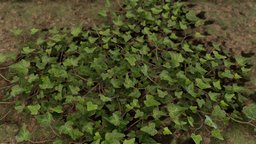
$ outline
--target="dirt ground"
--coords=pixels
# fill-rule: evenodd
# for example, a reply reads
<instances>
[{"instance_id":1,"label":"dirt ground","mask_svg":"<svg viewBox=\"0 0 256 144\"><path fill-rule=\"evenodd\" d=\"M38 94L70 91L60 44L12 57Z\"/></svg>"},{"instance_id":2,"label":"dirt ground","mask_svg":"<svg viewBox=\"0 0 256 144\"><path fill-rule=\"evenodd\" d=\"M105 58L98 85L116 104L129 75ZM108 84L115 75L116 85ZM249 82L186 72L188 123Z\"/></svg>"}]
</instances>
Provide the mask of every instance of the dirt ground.
<instances>
[{"instance_id":1,"label":"dirt ground","mask_svg":"<svg viewBox=\"0 0 256 144\"><path fill-rule=\"evenodd\" d=\"M9 31L16 29L21 29L28 30L32 28L50 28L55 26L60 27L71 27L79 25L90 26L93 24L99 24L102 20L97 16L97 12L104 7L104 0L8 0L0 0L0 52L3 52L15 50L19 47L18 43L21 42ZM220 40L225 42L225 47L237 52L246 51L256 52L256 0L191 0L192 3L197 4L194 8L197 12L204 11L206 18L214 21L213 24L206 26L206 30L211 36L206 37L210 40ZM34 119L19 115L13 111L10 111L9 106L13 104L0 103L0 143L14 143L14 138L18 131L19 126L24 122L29 123L29 129L34 132L33 140L38 141L50 139L53 134L53 132L36 126ZM251 130L251 128L243 125L233 124L225 131L226 142L210 141L204 143L206 144L256 144L256 133ZM252 77L251 87L256 89L256 78ZM256 68L254 68L253 74L256 74ZM0 80L0 85L4 82Z\"/></svg>"}]
</instances>

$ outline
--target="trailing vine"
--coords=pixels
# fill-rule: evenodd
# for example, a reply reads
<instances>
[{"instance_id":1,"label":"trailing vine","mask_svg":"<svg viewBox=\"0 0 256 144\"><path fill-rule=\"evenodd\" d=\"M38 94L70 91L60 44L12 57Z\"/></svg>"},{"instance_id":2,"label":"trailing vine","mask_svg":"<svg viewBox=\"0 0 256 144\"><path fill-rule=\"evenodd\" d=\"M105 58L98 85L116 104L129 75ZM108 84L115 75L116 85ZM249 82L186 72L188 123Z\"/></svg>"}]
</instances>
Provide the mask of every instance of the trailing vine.
<instances>
[{"instance_id":1,"label":"trailing vine","mask_svg":"<svg viewBox=\"0 0 256 144\"><path fill-rule=\"evenodd\" d=\"M19 112L27 112L36 118L39 124L53 129L58 136L65 135L78 142L97 144L130 144L141 143L148 144L163 143L166 138L171 141L175 134L188 132L196 144L200 144L202 140L200 133L201 127L207 127L213 137L223 141L219 121L226 123L232 119L244 119L247 115L247 119L255 120L256 116L252 111L256 109L254 104L245 106L244 101L248 98L242 93L245 89L246 76L250 69L248 58L241 56L235 56L222 48L219 44L213 42L205 43L203 35L196 29L204 24L204 20L197 17L196 13L188 9L184 3L170 0L125 0L122 12L110 13L104 10L100 12L101 16L111 18L110 24L106 24L85 30L79 27L70 30L66 28L60 29L51 29L47 31L32 29L30 34L38 39L23 47L15 63L10 65L8 69L9 73L7 77L13 85L6 93L9 98L20 97L15 107ZM17 142L30 141L30 135L24 124L17 138ZM0 61L4 62L9 56L1 53ZM62 143L59 138L55 143Z\"/></svg>"}]
</instances>

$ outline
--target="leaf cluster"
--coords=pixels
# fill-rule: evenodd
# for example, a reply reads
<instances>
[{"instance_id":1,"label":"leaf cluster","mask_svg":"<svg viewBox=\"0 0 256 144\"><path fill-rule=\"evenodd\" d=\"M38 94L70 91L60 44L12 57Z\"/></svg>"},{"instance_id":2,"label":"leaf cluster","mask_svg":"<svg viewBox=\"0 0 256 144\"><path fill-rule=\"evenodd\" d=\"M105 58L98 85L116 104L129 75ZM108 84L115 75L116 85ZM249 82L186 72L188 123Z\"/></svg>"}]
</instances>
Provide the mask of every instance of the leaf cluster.
<instances>
[{"instance_id":1,"label":"leaf cluster","mask_svg":"<svg viewBox=\"0 0 256 144\"><path fill-rule=\"evenodd\" d=\"M173 137L173 133L186 132L192 132L191 138L198 144L202 141L202 137L196 132L201 125L205 125L210 130L213 137L223 140L218 123L220 121L229 122L228 115L242 116L243 101L247 98L242 95L247 73L249 69L247 58L240 56L235 56L228 52L223 50L220 45L210 42L204 44L203 35L196 31L205 21L197 17L196 13L187 9L184 3L180 2L152 0L127 0L124 4L124 10L120 13L111 14L112 23L84 30L80 27L69 30L65 28L60 30L55 28L48 31L33 29L30 33L36 37L37 41L29 43L26 47L22 48L18 61L9 67L10 79L14 84L7 94L11 97L21 96L26 101L24 106L17 105L16 107L33 115L41 125L54 127L59 134L67 135L72 139L77 141L95 144L109 144L162 143L161 137ZM255 106L243 108L243 111L248 113L249 118L255 118L252 112ZM19 138L19 141L28 140L27 131L25 138ZM105 12L100 16L108 16Z\"/></svg>"}]
</instances>

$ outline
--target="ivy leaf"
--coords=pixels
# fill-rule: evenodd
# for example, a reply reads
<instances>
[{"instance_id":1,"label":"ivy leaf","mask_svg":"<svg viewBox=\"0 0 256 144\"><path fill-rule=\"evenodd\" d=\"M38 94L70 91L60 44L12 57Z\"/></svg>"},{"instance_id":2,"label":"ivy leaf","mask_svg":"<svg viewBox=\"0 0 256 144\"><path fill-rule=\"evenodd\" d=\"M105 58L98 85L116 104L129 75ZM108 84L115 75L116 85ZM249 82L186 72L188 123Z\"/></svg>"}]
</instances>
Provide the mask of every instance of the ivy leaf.
<instances>
[{"instance_id":1,"label":"ivy leaf","mask_svg":"<svg viewBox=\"0 0 256 144\"><path fill-rule=\"evenodd\" d=\"M26 124L23 124L22 127L19 132L17 136L15 136L16 141L20 143L20 142L29 141L31 139L31 135L29 131L28 132Z\"/></svg>"},{"instance_id":2,"label":"ivy leaf","mask_svg":"<svg viewBox=\"0 0 256 144\"><path fill-rule=\"evenodd\" d=\"M125 56L125 58L131 66L135 66L137 60L135 56L136 55L128 54Z\"/></svg>"},{"instance_id":3,"label":"ivy leaf","mask_svg":"<svg viewBox=\"0 0 256 144\"><path fill-rule=\"evenodd\" d=\"M205 105L205 100L203 99L197 99L196 101L200 109L201 108Z\"/></svg>"},{"instance_id":4,"label":"ivy leaf","mask_svg":"<svg viewBox=\"0 0 256 144\"><path fill-rule=\"evenodd\" d=\"M22 34L23 30L16 28L11 30L10 31L16 36L20 36Z\"/></svg>"},{"instance_id":5,"label":"ivy leaf","mask_svg":"<svg viewBox=\"0 0 256 144\"><path fill-rule=\"evenodd\" d=\"M247 62L248 59L240 55L238 56L236 56L235 59L238 65L243 66L244 66L248 63Z\"/></svg>"},{"instance_id":6,"label":"ivy leaf","mask_svg":"<svg viewBox=\"0 0 256 144\"><path fill-rule=\"evenodd\" d=\"M146 106L147 107L151 107L160 105L160 103L159 102L155 100L154 96L150 95L146 95L146 101L145 99L144 103Z\"/></svg>"},{"instance_id":7,"label":"ivy leaf","mask_svg":"<svg viewBox=\"0 0 256 144\"><path fill-rule=\"evenodd\" d=\"M12 87L11 90L10 96L13 97L17 96L17 95L21 94L26 90L24 88L19 85L16 85Z\"/></svg>"},{"instance_id":8,"label":"ivy leaf","mask_svg":"<svg viewBox=\"0 0 256 144\"><path fill-rule=\"evenodd\" d=\"M39 79L39 78L38 74L34 75L36 74L30 74L28 77L28 82L31 83Z\"/></svg>"},{"instance_id":9,"label":"ivy leaf","mask_svg":"<svg viewBox=\"0 0 256 144\"><path fill-rule=\"evenodd\" d=\"M163 91L159 89L157 89L158 96L161 98L163 98L168 95L168 92L167 91Z\"/></svg>"},{"instance_id":10,"label":"ivy leaf","mask_svg":"<svg viewBox=\"0 0 256 144\"><path fill-rule=\"evenodd\" d=\"M121 123L121 117L119 112L114 112L116 113L113 113L111 117L110 117L108 121L112 124L116 126L119 126Z\"/></svg>"},{"instance_id":11,"label":"ivy leaf","mask_svg":"<svg viewBox=\"0 0 256 144\"><path fill-rule=\"evenodd\" d=\"M155 127L155 123L149 123L148 125L143 127L140 129L141 131L146 133L152 136L155 136L158 132Z\"/></svg>"},{"instance_id":12,"label":"ivy leaf","mask_svg":"<svg viewBox=\"0 0 256 144\"><path fill-rule=\"evenodd\" d=\"M214 93L210 91L208 94L211 100L216 102L218 97L220 96L220 93Z\"/></svg>"},{"instance_id":13,"label":"ivy leaf","mask_svg":"<svg viewBox=\"0 0 256 144\"><path fill-rule=\"evenodd\" d=\"M213 51L214 56L218 59L226 59L227 57L218 53L217 51Z\"/></svg>"},{"instance_id":14,"label":"ivy leaf","mask_svg":"<svg viewBox=\"0 0 256 144\"><path fill-rule=\"evenodd\" d=\"M120 27L124 24L122 20L121 16L116 16L113 21L113 22L115 25Z\"/></svg>"},{"instance_id":15,"label":"ivy leaf","mask_svg":"<svg viewBox=\"0 0 256 144\"><path fill-rule=\"evenodd\" d=\"M50 75L51 73L51 76L59 78L67 78L68 77L68 73L65 69L65 68L62 67L57 65L52 65L50 69L48 71Z\"/></svg>"},{"instance_id":16,"label":"ivy leaf","mask_svg":"<svg viewBox=\"0 0 256 144\"><path fill-rule=\"evenodd\" d=\"M79 65L78 64L79 59L78 58L74 59L76 58L67 58L63 63L63 64L65 67L72 66L74 67Z\"/></svg>"},{"instance_id":17,"label":"ivy leaf","mask_svg":"<svg viewBox=\"0 0 256 144\"><path fill-rule=\"evenodd\" d=\"M50 80L48 76L43 76L41 79L42 82L41 83L39 86L40 88L44 90L47 89L51 89L55 86L54 85Z\"/></svg>"},{"instance_id":18,"label":"ivy leaf","mask_svg":"<svg viewBox=\"0 0 256 144\"><path fill-rule=\"evenodd\" d=\"M87 111L94 111L98 109L98 105L95 104L90 101L86 103L87 107Z\"/></svg>"},{"instance_id":19,"label":"ivy leaf","mask_svg":"<svg viewBox=\"0 0 256 144\"><path fill-rule=\"evenodd\" d=\"M223 120L223 122L226 118L227 120L226 116L226 112L224 110L223 111L219 105L215 105L217 106L214 106L212 113L213 114L211 114L214 119L216 118L218 120Z\"/></svg>"},{"instance_id":20,"label":"ivy leaf","mask_svg":"<svg viewBox=\"0 0 256 144\"><path fill-rule=\"evenodd\" d=\"M196 78L195 81L196 81L196 85L201 89L205 89L210 88L212 87L207 83L205 82L201 79Z\"/></svg>"},{"instance_id":21,"label":"ivy leaf","mask_svg":"<svg viewBox=\"0 0 256 144\"><path fill-rule=\"evenodd\" d=\"M191 137L195 143L196 144L201 144L202 140L203 140L201 136L202 135L197 135L193 133L192 133Z\"/></svg>"},{"instance_id":22,"label":"ivy leaf","mask_svg":"<svg viewBox=\"0 0 256 144\"><path fill-rule=\"evenodd\" d=\"M174 121L178 121L180 116L187 108L181 106L176 104L168 104L167 107L167 109L169 113L170 118L174 120Z\"/></svg>"},{"instance_id":23,"label":"ivy leaf","mask_svg":"<svg viewBox=\"0 0 256 144\"><path fill-rule=\"evenodd\" d=\"M123 36L122 34L122 38L126 41L124 42L128 42L132 37L130 33L126 32Z\"/></svg>"},{"instance_id":24,"label":"ivy leaf","mask_svg":"<svg viewBox=\"0 0 256 144\"><path fill-rule=\"evenodd\" d=\"M187 14L186 12L186 17L188 20L193 22L198 21L199 18L197 17L195 12L191 10L191 12L190 10Z\"/></svg>"},{"instance_id":25,"label":"ivy leaf","mask_svg":"<svg viewBox=\"0 0 256 144\"><path fill-rule=\"evenodd\" d=\"M131 138L133 139L125 140L124 140L123 144L135 144L135 138Z\"/></svg>"},{"instance_id":26,"label":"ivy leaf","mask_svg":"<svg viewBox=\"0 0 256 144\"><path fill-rule=\"evenodd\" d=\"M36 28L32 28L31 31L31 35L37 34L36 33L40 30Z\"/></svg>"},{"instance_id":27,"label":"ivy leaf","mask_svg":"<svg viewBox=\"0 0 256 144\"><path fill-rule=\"evenodd\" d=\"M225 70L224 72L220 73L220 75L222 78L226 78L233 79L234 77L234 76L230 70Z\"/></svg>"},{"instance_id":28,"label":"ivy leaf","mask_svg":"<svg viewBox=\"0 0 256 144\"><path fill-rule=\"evenodd\" d=\"M69 88L72 94L75 95L79 94L80 88L77 86L75 86L69 85Z\"/></svg>"},{"instance_id":29,"label":"ivy leaf","mask_svg":"<svg viewBox=\"0 0 256 144\"><path fill-rule=\"evenodd\" d=\"M24 60L22 60L19 62L10 66L10 69L17 74L21 76L26 76L28 74L29 70L28 68L30 67L30 62L23 59Z\"/></svg>"},{"instance_id":30,"label":"ivy leaf","mask_svg":"<svg viewBox=\"0 0 256 144\"><path fill-rule=\"evenodd\" d=\"M206 115L205 116L206 118L204 122L205 124L216 129L217 129L217 125L212 121L211 117L210 117Z\"/></svg>"},{"instance_id":31,"label":"ivy leaf","mask_svg":"<svg viewBox=\"0 0 256 144\"><path fill-rule=\"evenodd\" d=\"M125 16L128 18L132 18L136 17L131 11L127 11Z\"/></svg>"},{"instance_id":32,"label":"ivy leaf","mask_svg":"<svg viewBox=\"0 0 256 144\"><path fill-rule=\"evenodd\" d=\"M77 28L73 28L71 31L71 34L75 37L77 37L82 31L81 27L75 27Z\"/></svg>"},{"instance_id":33,"label":"ivy leaf","mask_svg":"<svg viewBox=\"0 0 256 144\"><path fill-rule=\"evenodd\" d=\"M148 76L148 67L145 63L141 69L141 72L145 75L143 76Z\"/></svg>"},{"instance_id":34,"label":"ivy leaf","mask_svg":"<svg viewBox=\"0 0 256 144\"><path fill-rule=\"evenodd\" d=\"M10 60L15 60L16 58L16 54L12 52L13 53L9 52L11 53L0 53L0 64L1 64Z\"/></svg>"},{"instance_id":35,"label":"ivy leaf","mask_svg":"<svg viewBox=\"0 0 256 144\"><path fill-rule=\"evenodd\" d=\"M107 69L107 64L105 62L103 57L97 57L99 58L94 58L93 63L92 61L91 67L93 68L99 73L104 70Z\"/></svg>"},{"instance_id":36,"label":"ivy leaf","mask_svg":"<svg viewBox=\"0 0 256 144\"><path fill-rule=\"evenodd\" d=\"M99 95L101 100L104 102L112 101L110 100L112 99L108 97L102 94Z\"/></svg>"},{"instance_id":37,"label":"ivy leaf","mask_svg":"<svg viewBox=\"0 0 256 144\"><path fill-rule=\"evenodd\" d=\"M221 90L222 88L221 87L220 80L213 82L214 89L215 87L216 89Z\"/></svg>"},{"instance_id":38,"label":"ivy leaf","mask_svg":"<svg viewBox=\"0 0 256 144\"><path fill-rule=\"evenodd\" d=\"M164 80L170 82L168 83L172 83L175 81L170 77L170 73L168 71L164 70L159 74L161 75L159 75L161 80Z\"/></svg>"},{"instance_id":39,"label":"ivy leaf","mask_svg":"<svg viewBox=\"0 0 256 144\"><path fill-rule=\"evenodd\" d=\"M189 117L187 118L190 125L190 126L194 127L194 119L191 117Z\"/></svg>"},{"instance_id":40,"label":"ivy leaf","mask_svg":"<svg viewBox=\"0 0 256 144\"><path fill-rule=\"evenodd\" d=\"M35 104L37 105L31 105L27 106L27 107L31 113L31 115L37 115L41 107L39 104Z\"/></svg>"},{"instance_id":41,"label":"ivy leaf","mask_svg":"<svg viewBox=\"0 0 256 144\"><path fill-rule=\"evenodd\" d=\"M122 133L120 133L116 130L113 130L110 134L108 131L105 135L105 142L104 140L105 144L120 144L120 141L126 136Z\"/></svg>"},{"instance_id":42,"label":"ivy leaf","mask_svg":"<svg viewBox=\"0 0 256 144\"><path fill-rule=\"evenodd\" d=\"M59 131L60 133L67 134L74 140L76 140L84 135L82 132L77 129L74 129L72 125L73 125L73 123L69 121L64 124L65 125L60 126Z\"/></svg>"},{"instance_id":43,"label":"ivy leaf","mask_svg":"<svg viewBox=\"0 0 256 144\"><path fill-rule=\"evenodd\" d=\"M160 14L162 11L162 9L157 7L152 7L154 8L151 8L152 13L158 15L156 14Z\"/></svg>"},{"instance_id":44,"label":"ivy leaf","mask_svg":"<svg viewBox=\"0 0 256 144\"><path fill-rule=\"evenodd\" d=\"M54 112L59 113L63 113L62 106L59 105L50 109L51 110Z\"/></svg>"},{"instance_id":45,"label":"ivy leaf","mask_svg":"<svg viewBox=\"0 0 256 144\"><path fill-rule=\"evenodd\" d=\"M52 113L47 112L46 114L42 115L40 115L36 116L37 122L42 125L47 126L49 126L51 123L53 119L52 115L50 114Z\"/></svg>"},{"instance_id":46,"label":"ivy leaf","mask_svg":"<svg viewBox=\"0 0 256 144\"><path fill-rule=\"evenodd\" d=\"M123 82L121 80L112 78L110 81L110 82L114 88L120 88L120 86L121 86Z\"/></svg>"},{"instance_id":47,"label":"ivy leaf","mask_svg":"<svg viewBox=\"0 0 256 144\"><path fill-rule=\"evenodd\" d=\"M124 84L125 88L129 89L127 88L133 88L135 86L136 82L133 81L135 80L131 80L128 75L127 73L125 79Z\"/></svg>"},{"instance_id":48,"label":"ivy leaf","mask_svg":"<svg viewBox=\"0 0 256 144\"><path fill-rule=\"evenodd\" d=\"M83 127L82 130L84 132L86 132L92 135L93 135L94 127L93 128L94 124L91 122L86 122Z\"/></svg>"},{"instance_id":49,"label":"ivy leaf","mask_svg":"<svg viewBox=\"0 0 256 144\"><path fill-rule=\"evenodd\" d=\"M224 97L227 102L232 102L232 98L236 95L234 94L226 93L224 96Z\"/></svg>"},{"instance_id":50,"label":"ivy leaf","mask_svg":"<svg viewBox=\"0 0 256 144\"><path fill-rule=\"evenodd\" d=\"M224 139L219 129L215 129L211 131L212 138L213 137L214 137L218 139L223 141Z\"/></svg>"},{"instance_id":51,"label":"ivy leaf","mask_svg":"<svg viewBox=\"0 0 256 144\"><path fill-rule=\"evenodd\" d=\"M172 60L171 63L174 68L180 66L180 62L181 63L185 60L181 53L171 52L169 52L170 56Z\"/></svg>"},{"instance_id":52,"label":"ivy leaf","mask_svg":"<svg viewBox=\"0 0 256 144\"><path fill-rule=\"evenodd\" d=\"M139 111L141 110L136 110L136 114L135 114L134 118L142 118L144 116L144 112Z\"/></svg>"},{"instance_id":53,"label":"ivy leaf","mask_svg":"<svg viewBox=\"0 0 256 144\"><path fill-rule=\"evenodd\" d=\"M185 30L188 28L187 25L180 21L179 23L180 29Z\"/></svg>"},{"instance_id":54,"label":"ivy leaf","mask_svg":"<svg viewBox=\"0 0 256 144\"><path fill-rule=\"evenodd\" d=\"M21 53L24 54L29 54L35 51L36 50L29 47L26 47L22 48L22 49Z\"/></svg>"},{"instance_id":55,"label":"ivy leaf","mask_svg":"<svg viewBox=\"0 0 256 144\"><path fill-rule=\"evenodd\" d=\"M107 17L107 12L104 8L103 10L100 10L98 14L103 17Z\"/></svg>"},{"instance_id":56,"label":"ivy leaf","mask_svg":"<svg viewBox=\"0 0 256 144\"><path fill-rule=\"evenodd\" d=\"M186 90L191 96L196 97L197 97L197 95L194 90L194 83L189 84L186 88Z\"/></svg>"},{"instance_id":57,"label":"ivy leaf","mask_svg":"<svg viewBox=\"0 0 256 144\"><path fill-rule=\"evenodd\" d=\"M250 104L244 107L242 111L246 116L247 117L250 119L255 120L256 120L256 112L255 114L256 110L256 104L252 103L254 104Z\"/></svg>"},{"instance_id":58,"label":"ivy leaf","mask_svg":"<svg viewBox=\"0 0 256 144\"><path fill-rule=\"evenodd\" d=\"M163 131L163 135L171 135L172 133L169 129L168 127L164 127Z\"/></svg>"},{"instance_id":59,"label":"ivy leaf","mask_svg":"<svg viewBox=\"0 0 256 144\"><path fill-rule=\"evenodd\" d=\"M94 44L97 40L99 38L89 37L88 38L89 43Z\"/></svg>"},{"instance_id":60,"label":"ivy leaf","mask_svg":"<svg viewBox=\"0 0 256 144\"><path fill-rule=\"evenodd\" d=\"M193 50L191 50L190 45L186 43L184 44L183 44L182 48L187 52L191 52L192 54Z\"/></svg>"}]
</instances>

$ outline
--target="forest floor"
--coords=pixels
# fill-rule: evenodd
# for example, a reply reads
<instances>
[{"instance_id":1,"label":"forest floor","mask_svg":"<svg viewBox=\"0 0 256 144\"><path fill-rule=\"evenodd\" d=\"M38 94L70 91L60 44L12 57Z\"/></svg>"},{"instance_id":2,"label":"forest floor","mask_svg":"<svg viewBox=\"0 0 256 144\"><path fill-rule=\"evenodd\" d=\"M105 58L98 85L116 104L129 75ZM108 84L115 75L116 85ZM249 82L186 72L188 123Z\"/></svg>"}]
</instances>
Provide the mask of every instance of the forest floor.
<instances>
[{"instance_id":1,"label":"forest floor","mask_svg":"<svg viewBox=\"0 0 256 144\"><path fill-rule=\"evenodd\" d=\"M79 25L87 27L95 24L99 24L103 21L97 16L98 11L104 7L104 1L102 0L81 0L74 0L70 1L66 0L57 0L53 1L47 0L34 0L30 1L12 0L6 1L0 0L0 52L13 51L17 50L20 43L28 40L26 36L16 39L10 31L17 29L28 30L32 28L40 28L65 27L73 27ZM212 35L207 37L209 40L224 41L225 43L225 47L237 53L244 51L249 52L256 52L256 0L192 0L191 2L197 5L192 8L199 12L204 11L206 18L214 21L214 23L205 27L206 31ZM37 141L50 140L53 132L50 130L38 127L34 119L23 114L22 115L17 113L11 109L14 103L0 103L0 144L9 143L15 143L15 137L22 123L28 123L29 129L33 134L32 140ZM221 142L215 141L205 140L205 144L256 144L256 133L249 126L233 123L224 132L226 140ZM249 87L252 91L256 89L256 77L253 76L256 74L256 67L252 71L251 81ZM4 81L0 81L0 87L4 87ZM256 57L254 61L256 66ZM2 97L0 93L0 99Z\"/></svg>"}]
</instances>

